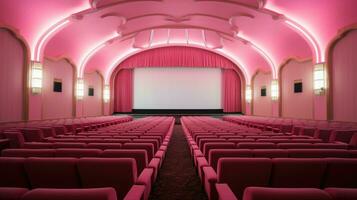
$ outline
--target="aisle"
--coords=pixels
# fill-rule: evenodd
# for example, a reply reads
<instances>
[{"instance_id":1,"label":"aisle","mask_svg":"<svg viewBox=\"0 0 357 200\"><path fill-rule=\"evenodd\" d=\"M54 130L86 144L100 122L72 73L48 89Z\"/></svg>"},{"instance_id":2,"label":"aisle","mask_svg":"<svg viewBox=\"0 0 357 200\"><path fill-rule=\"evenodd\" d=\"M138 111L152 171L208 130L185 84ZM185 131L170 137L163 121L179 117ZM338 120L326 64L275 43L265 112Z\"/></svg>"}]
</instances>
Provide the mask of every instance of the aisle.
<instances>
[{"instance_id":1,"label":"aisle","mask_svg":"<svg viewBox=\"0 0 357 200\"><path fill-rule=\"evenodd\" d=\"M159 175L154 185L150 196L150 200L206 200L207 198L202 186L199 178L196 172L191 159L189 150L188 145L184 137L183 131L181 125L175 125L174 132L169 146L167 151L165 160L162 167L159 172Z\"/></svg>"}]
</instances>

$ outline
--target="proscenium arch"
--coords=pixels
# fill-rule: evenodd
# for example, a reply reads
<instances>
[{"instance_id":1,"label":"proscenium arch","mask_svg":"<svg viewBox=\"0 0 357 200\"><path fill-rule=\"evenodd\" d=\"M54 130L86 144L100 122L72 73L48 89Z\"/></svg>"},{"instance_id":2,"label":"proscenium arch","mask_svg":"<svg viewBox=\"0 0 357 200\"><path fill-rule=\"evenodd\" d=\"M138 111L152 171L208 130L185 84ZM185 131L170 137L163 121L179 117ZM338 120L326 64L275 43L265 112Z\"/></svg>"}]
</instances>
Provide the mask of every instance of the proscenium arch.
<instances>
[{"instance_id":1,"label":"proscenium arch","mask_svg":"<svg viewBox=\"0 0 357 200\"><path fill-rule=\"evenodd\" d=\"M235 64L239 72L241 72L241 76L246 84L250 84L250 77L246 67L241 62L234 58L233 58L229 55L228 54L217 50L209 49L205 47L199 45L189 44L168 44L164 43L166 44L161 44L150 47L151 48L133 50L133 51L126 54L127 55L117 57L117 58L114 63L112 63L105 73L105 84L110 84L113 73L117 67L121 63L125 60L133 56L142 52L147 51L154 49L167 47L174 46L178 46L194 48L202 49L219 55L229 60Z\"/></svg>"},{"instance_id":2,"label":"proscenium arch","mask_svg":"<svg viewBox=\"0 0 357 200\"><path fill-rule=\"evenodd\" d=\"M203 48L204 47L196 47L184 45L163 45L159 46L156 46L153 48L142 50L138 52L134 53L131 54L122 59L121 60L112 70L109 77L107 82L104 84L109 85L110 85L110 94L114 94L115 82L116 77L118 73L119 72L123 69L128 69L120 66L120 64L134 56L138 55L143 52L150 51L155 49L175 47L184 47L192 49L197 49L205 51L207 53L211 53L215 54L220 57L221 57L230 62L233 64L233 68L229 68L229 69L233 69L238 76L241 82L240 86L241 94L240 92L241 110L244 114L245 113L246 107L245 108L246 103L245 98L245 89L247 84L247 80L244 76L244 74L240 68L236 63L225 56L211 50ZM111 113L113 111L114 97L114 95L110 95L110 103L109 108ZM224 69L226 69L221 66L215 66L217 68ZM136 66L132 68L141 67L143 66L141 66ZM193 66L196 67L201 67L199 66ZM173 66L169 66L167 67L171 67ZM186 66L182 66L180 67L184 67ZM160 66L163 67L165 66Z\"/></svg>"}]
</instances>

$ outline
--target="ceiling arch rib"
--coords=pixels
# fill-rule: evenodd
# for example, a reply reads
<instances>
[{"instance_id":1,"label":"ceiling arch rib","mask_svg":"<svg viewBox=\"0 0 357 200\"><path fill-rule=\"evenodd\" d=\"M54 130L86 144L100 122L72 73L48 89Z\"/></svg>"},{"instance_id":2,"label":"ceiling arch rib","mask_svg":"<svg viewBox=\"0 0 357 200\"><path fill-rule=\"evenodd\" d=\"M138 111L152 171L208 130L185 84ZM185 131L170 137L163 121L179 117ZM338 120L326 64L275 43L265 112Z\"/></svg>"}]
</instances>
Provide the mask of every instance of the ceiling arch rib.
<instances>
[{"instance_id":1,"label":"ceiling arch rib","mask_svg":"<svg viewBox=\"0 0 357 200\"><path fill-rule=\"evenodd\" d=\"M268 51L263 50L260 48L258 48L257 53L263 56L264 59L271 65L272 69L273 72L276 71L277 71L275 66L271 63L273 63L271 58L269 57L267 53L264 53ZM92 13L97 12L99 11L93 10L87 10L82 13ZM184 25L180 25L184 28L192 28L195 26ZM208 17L212 17L213 16L202 14L197 14L200 16ZM225 37L230 37L232 36L228 36L230 35L224 32L219 33L221 34L225 34ZM186 16L190 17L195 16L189 14ZM253 43L253 48L258 47L258 45L254 45ZM121 4L124 4L125 2L126 1L122 1ZM210 29L213 31L218 31L215 29ZM226 19L221 17L216 17L217 18ZM147 2L149 1L145 1L143 2ZM104 8L108 8L110 7L106 7ZM103 9L103 7L100 8ZM277 74L276 73L272 73L275 74ZM150 29L152 28L151 26ZM137 2L139 2L138 0ZM240 6L242 6L241 4ZM176 18L175 20L177 20ZM174 26L173 24L172 26ZM209 3L209 0L208 1Z\"/></svg>"}]
</instances>

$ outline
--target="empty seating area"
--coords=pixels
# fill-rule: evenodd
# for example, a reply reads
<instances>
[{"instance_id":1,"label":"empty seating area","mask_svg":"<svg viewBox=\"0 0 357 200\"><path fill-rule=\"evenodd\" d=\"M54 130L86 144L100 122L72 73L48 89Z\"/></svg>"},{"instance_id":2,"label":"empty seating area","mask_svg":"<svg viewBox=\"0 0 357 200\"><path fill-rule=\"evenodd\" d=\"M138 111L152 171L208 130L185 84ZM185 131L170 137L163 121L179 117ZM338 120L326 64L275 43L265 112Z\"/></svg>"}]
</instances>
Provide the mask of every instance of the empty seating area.
<instances>
[{"instance_id":1,"label":"empty seating area","mask_svg":"<svg viewBox=\"0 0 357 200\"><path fill-rule=\"evenodd\" d=\"M20 193L24 193L21 198L28 199L36 199L40 197L44 199L63 191L56 189L63 189L64 194L68 195L70 199L86 191L91 192L90 187L100 191L98 198L135 200L136 199L148 199L152 186L156 179L165 156L166 150L173 132L174 118L170 117L148 117L135 120L120 121L116 120L109 125L73 131L67 131L63 134L56 134L46 137L40 131L36 140L26 141L22 132L12 132L16 137L9 139L14 141L19 145L5 149L1 152L0 163L0 198L2 193L16 196ZM110 187L105 190L100 188ZM109 188L115 189L114 193ZM96 199L94 195L90 198Z\"/></svg>"},{"instance_id":2,"label":"empty seating area","mask_svg":"<svg viewBox=\"0 0 357 200\"><path fill-rule=\"evenodd\" d=\"M357 152L351 144L333 140L325 141L313 134L296 134L289 131L283 132L280 126L275 126L250 122L240 121L235 119L243 119L251 117L229 116L222 120L209 117L182 117L181 121L185 136L191 150L192 159L209 200L219 199L224 200L242 199L246 200L263 199L318 199L346 199L340 191L350 191L351 199L356 198L356 189L346 189L350 188L357 188L357 158ZM335 196L329 193L330 188L337 188ZM255 188L249 187L267 187L267 189ZM301 194L294 197L294 192L298 194L299 190ZM342 134L336 130L333 134L338 134ZM279 197L279 193L284 194Z\"/></svg>"},{"instance_id":3,"label":"empty seating area","mask_svg":"<svg viewBox=\"0 0 357 200\"><path fill-rule=\"evenodd\" d=\"M321 139L322 141L327 142L342 143L349 144L351 148L357 148L357 123L353 122L340 122L334 121L312 120L295 119L283 118L259 117L255 116L224 116L222 120L233 122L241 125L245 125L249 127L257 128L263 130L272 130L276 132L281 132L286 134L310 136L317 139Z\"/></svg>"}]
</instances>

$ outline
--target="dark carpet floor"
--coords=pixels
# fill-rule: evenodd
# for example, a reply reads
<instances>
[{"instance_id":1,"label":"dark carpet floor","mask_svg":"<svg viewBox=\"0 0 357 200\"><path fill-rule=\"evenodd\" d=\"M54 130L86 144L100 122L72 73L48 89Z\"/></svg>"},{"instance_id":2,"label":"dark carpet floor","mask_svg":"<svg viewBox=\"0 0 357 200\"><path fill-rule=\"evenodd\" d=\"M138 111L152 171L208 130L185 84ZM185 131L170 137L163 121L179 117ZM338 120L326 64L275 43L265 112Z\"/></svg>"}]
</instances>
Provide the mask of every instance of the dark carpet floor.
<instances>
[{"instance_id":1,"label":"dark carpet floor","mask_svg":"<svg viewBox=\"0 0 357 200\"><path fill-rule=\"evenodd\" d=\"M196 172L191 159L188 145L185 139L183 131L181 125L175 125L174 132L167 150L165 159L161 169L160 169L158 177L151 191L150 200L206 200L207 197L202 186L199 178Z\"/></svg>"}]
</instances>

